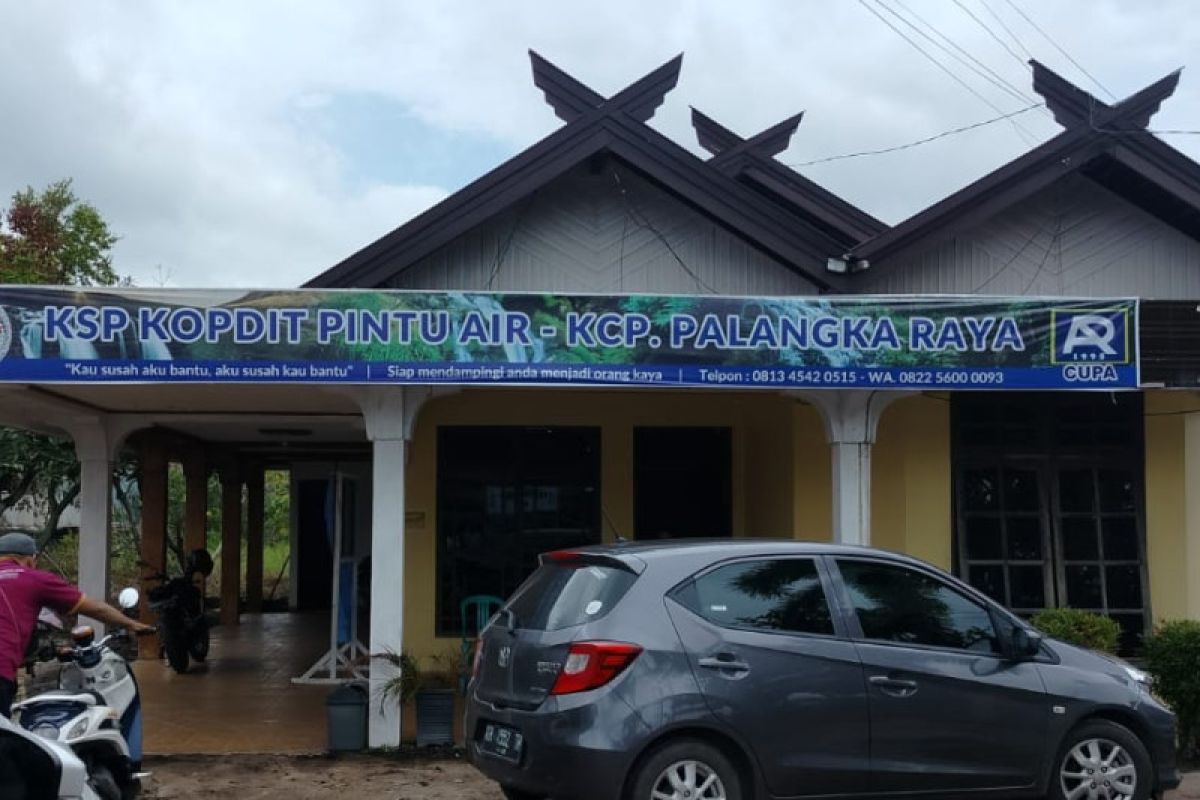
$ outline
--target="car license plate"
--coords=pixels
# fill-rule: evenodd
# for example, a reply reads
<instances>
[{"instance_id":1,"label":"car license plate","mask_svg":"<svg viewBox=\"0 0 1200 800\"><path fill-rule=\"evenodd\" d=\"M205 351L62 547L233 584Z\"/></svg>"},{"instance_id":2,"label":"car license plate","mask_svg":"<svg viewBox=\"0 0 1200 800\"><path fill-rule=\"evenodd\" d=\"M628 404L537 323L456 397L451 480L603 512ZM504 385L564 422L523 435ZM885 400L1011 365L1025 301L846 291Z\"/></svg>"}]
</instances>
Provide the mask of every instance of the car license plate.
<instances>
[{"instance_id":1,"label":"car license plate","mask_svg":"<svg viewBox=\"0 0 1200 800\"><path fill-rule=\"evenodd\" d=\"M507 761L518 762L522 754L524 742L523 736L519 731L503 725L487 723L484 727L483 733L479 743L480 751Z\"/></svg>"}]
</instances>

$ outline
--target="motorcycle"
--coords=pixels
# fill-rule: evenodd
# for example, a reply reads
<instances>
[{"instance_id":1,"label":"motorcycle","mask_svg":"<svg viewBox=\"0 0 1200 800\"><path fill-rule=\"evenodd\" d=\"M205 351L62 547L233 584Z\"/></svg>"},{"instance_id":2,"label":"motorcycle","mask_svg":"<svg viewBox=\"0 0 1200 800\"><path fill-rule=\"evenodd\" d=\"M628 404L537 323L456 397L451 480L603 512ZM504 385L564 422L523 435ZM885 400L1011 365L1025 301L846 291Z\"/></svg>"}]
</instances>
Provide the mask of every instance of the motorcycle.
<instances>
[{"instance_id":1,"label":"motorcycle","mask_svg":"<svg viewBox=\"0 0 1200 800\"><path fill-rule=\"evenodd\" d=\"M86 763L69 747L34 734L0 715L0 796L8 800L105 800L90 786Z\"/></svg>"},{"instance_id":2,"label":"motorcycle","mask_svg":"<svg viewBox=\"0 0 1200 800\"><path fill-rule=\"evenodd\" d=\"M202 548L189 553L182 577L171 578L163 573L152 574L148 578L162 583L148 592L149 607L159 615L161 650L173 670L181 675L189 669L189 658L201 663L206 660L209 649L209 625L205 613L203 592L196 586L196 575L209 576L214 566L210 555Z\"/></svg>"},{"instance_id":3,"label":"motorcycle","mask_svg":"<svg viewBox=\"0 0 1200 800\"><path fill-rule=\"evenodd\" d=\"M58 680L58 689L39 694L13 705L14 716L22 728L48 741L70 748L85 765L88 785L98 800L135 800L141 789L142 731L141 705L137 682L126 659L113 646L128 639L126 631L118 631L97 641L91 626L79 626L71 632L72 645L59 648L57 658L62 665ZM138 591L132 588L121 591L118 603L127 612L136 607L140 598Z\"/></svg>"}]
</instances>

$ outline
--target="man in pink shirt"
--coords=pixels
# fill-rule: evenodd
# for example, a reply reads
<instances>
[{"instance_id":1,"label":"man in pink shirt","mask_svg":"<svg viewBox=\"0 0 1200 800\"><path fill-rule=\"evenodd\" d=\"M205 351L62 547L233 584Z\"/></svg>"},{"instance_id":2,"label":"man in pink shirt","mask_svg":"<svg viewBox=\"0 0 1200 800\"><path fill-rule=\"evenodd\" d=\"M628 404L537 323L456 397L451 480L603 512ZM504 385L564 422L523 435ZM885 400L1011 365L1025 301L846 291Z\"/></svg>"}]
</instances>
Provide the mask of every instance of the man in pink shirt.
<instances>
[{"instance_id":1,"label":"man in pink shirt","mask_svg":"<svg viewBox=\"0 0 1200 800\"><path fill-rule=\"evenodd\" d=\"M138 633L154 631L153 627L132 620L110 605L85 597L79 589L54 574L35 569L38 550L35 540L23 532L0 535L0 715L9 716L17 688L17 674L42 609L46 607L60 614L82 614L110 625L129 628Z\"/></svg>"}]
</instances>

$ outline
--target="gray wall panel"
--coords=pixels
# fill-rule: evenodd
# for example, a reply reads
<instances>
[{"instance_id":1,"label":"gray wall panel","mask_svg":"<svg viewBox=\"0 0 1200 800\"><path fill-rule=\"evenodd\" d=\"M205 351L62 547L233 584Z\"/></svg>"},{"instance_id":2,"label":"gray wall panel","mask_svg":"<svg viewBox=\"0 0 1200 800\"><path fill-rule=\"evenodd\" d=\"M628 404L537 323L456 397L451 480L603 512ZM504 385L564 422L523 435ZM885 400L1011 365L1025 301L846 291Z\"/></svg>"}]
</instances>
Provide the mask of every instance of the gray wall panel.
<instances>
[{"instance_id":1,"label":"gray wall panel","mask_svg":"<svg viewBox=\"0 0 1200 800\"><path fill-rule=\"evenodd\" d=\"M555 291L593 293L708 293L760 295L816 294L815 287L798 274L625 168L618 168L619 183L611 161L595 173L580 168L391 279L391 288L445 290L491 288L498 291Z\"/></svg>"},{"instance_id":2,"label":"gray wall panel","mask_svg":"<svg viewBox=\"0 0 1200 800\"><path fill-rule=\"evenodd\" d=\"M1082 176L1071 175L1029 200L974 228L879 266L877 275L861 275L855 291L886 293L975 293L1035 296L1041 295L1124 296L1170 299L1200 296L1200 243L1180 232Z\"/></svg>"}]
</instances>

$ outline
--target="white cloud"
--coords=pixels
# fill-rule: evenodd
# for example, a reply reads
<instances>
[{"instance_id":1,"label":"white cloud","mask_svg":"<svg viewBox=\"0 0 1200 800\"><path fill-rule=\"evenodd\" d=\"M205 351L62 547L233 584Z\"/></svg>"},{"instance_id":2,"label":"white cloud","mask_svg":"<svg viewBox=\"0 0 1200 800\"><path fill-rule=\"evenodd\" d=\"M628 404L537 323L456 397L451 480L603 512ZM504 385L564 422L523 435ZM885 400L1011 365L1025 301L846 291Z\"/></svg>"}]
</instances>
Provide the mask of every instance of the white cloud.
<instances>
[{"instance_id":1,"label":"white cloud","mask_svg":"<svg viewBox=\"0 0 1200 800\"><path fill-rule=\"evenodd\" d=\"M696 151L687 111L692 104L746 136L802 108L809 112L784 161L799 162L844 152L893 145L996 115L856 3L801 0L731 4L684 2L533 3L208 3L200 4L23 2L0 0L0 110L0 194L73 176L79 194L99 208L122 238L117 253L119 269L150 285L165 272L176 285L278 286L299 283L444 197L447 188L350 179L347 164L354 158L314 131L294 124L294 111L326 108L340 93L375 94L405 107L433 131L468 133L514 153L559 125L531 82L526 50L532 47L603 94L612 93L679 52L686 52L682 80L652 123L674 140ZM1117 95L1126 95L1185 62L1200 44L1200 24L1189 1L1016 3ZM890 222L896 221L1022 152L1027 146L1009 124L999 124L890 156L840 161L804 169L810 176ZM962 10L947 2L886 0L889 8L914 10L1029 95L1029 74ZM1006 3L990 2L1036 56L1080 83L1086 80ZM1154 123L1156 127L1200 129L1200 85L1185 81ZM1021 104L954 65L955 69L1007 112ZM1019 120L1040 139L1058 130L1048 118L1034 111ZM1200 137L1175 137L1171 143L1200 156ZM979 0L963 1L1003 36ZM927 50L934 46L907 30Z\"/></svg>"}]
</instances>

